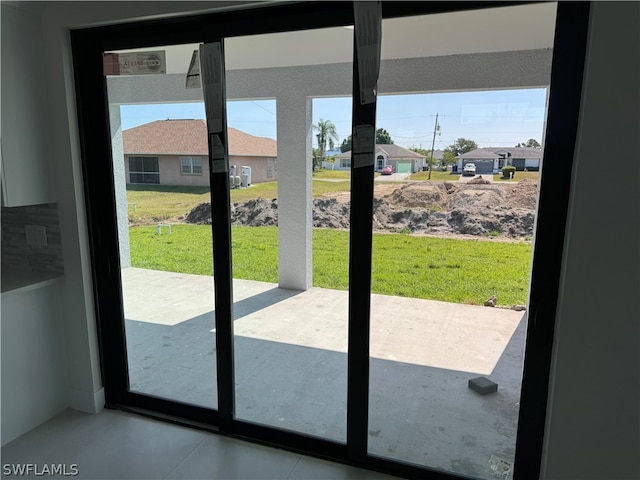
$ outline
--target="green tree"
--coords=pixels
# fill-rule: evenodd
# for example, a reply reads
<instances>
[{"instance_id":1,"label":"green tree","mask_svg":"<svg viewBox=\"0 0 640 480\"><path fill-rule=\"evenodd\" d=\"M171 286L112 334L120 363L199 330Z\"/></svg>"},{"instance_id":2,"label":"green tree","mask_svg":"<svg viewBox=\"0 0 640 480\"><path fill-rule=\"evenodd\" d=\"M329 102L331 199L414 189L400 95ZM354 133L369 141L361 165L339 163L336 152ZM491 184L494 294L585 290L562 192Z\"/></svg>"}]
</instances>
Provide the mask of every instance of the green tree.
<instances>
[{"instance_id":1,"label":"green tree","mask_svg":"<svg viewBox=\"0 0 640 480\"><path fill-rule=\"evenodd\" d=\"M454 143L445 148L444 153L448 152L452 153L454 157L458 156L478 148L478 146L476 142L472 140L462 137L457 139Z\"/></svg>"},{"instance_id":2,"label":"green tree","mask_svg":"<svg viewBox=\"0 0 640 480\"><path fill-rule=\"evenodd\" d=\"M378 128L376 131L376 144L394 144L394 142L390 135L386 130L382 128ZM340 146L341 153L342 152L350 151L352 148L352 135L350 135L344 139Z\"/></svg>"},{"instance_id":3,"label":"green tree","mask_svg":"<svg viewBox=\"0 0 640 480\"><path fill-rule=\"evenodd\" d=\"M350 151L352 147L352 137L350 134L348 137L343 140L340 146L340 149L342 153L347 152L345 151Z\"/></svg>"},{"instance_id":4,"label":"green tree","mask_svg":"<svg viewBox=\"0 0 640 480\"><path fill-rule=\"evenodd\" d=\"M394 142L391 137L389 133L384 129L379 127L376 131L376 144L394 144Z\"/></svg>"},{"instance_id":5,"label":"green tree","mask_svg":"<svg viewBox=\"0 0 640 480\"><path fill-rule=\"evenodd\" d=\"M541 148L541 144L536 140L532 138L526 141L528 142L519 143L515 146L518 147Z\"/></svg>"},{"instance_id":6,"label":"green tree","mask_svg":"<svg viewBox=\"0 0 640 480\"><path fill-rule=\"evenodd\" d=\"M320 119L317 124L313 126L313 129L318 132L316 136L318 143L318 149L320 153L318 161L316 163L316 157L314 154L314 162L313 166L314 170L320 168L325 158L327 143L331 151L334 147L334 140L337 141L338 137L335 125L329 120Z\"/></svg>"},{"instance_id":7,"label":"green tree","mask_svg":"<svg viewBox=\"0 0 640 480\"><path fill-rule=\"evenodd\" d=\"M320 169L322 166L322 159L321 150L318 148L312 148L313 168L314 171Z\"/></svg>"},{"instance_id":8,"label":"green tree","mask_svg":"<svg viewBox=\"0 0 640 480\"><path fill-rule=\"evenodd\" d=\"M450 151L445 150L443 153L443 160L441 161L447 165L452 165L456 164L457 160L457 159L454 153Z\"/></svg>"}]
</instances>

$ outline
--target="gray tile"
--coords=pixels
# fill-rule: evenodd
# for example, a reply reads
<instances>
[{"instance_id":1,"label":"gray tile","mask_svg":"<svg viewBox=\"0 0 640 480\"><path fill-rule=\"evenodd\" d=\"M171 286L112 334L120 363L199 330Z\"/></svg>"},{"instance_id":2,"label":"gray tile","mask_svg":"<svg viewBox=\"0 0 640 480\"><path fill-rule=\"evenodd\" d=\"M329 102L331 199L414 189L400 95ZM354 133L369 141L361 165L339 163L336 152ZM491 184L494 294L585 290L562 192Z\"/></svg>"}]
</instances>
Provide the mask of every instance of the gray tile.
<instances>
[{"instance_id":1,"label":"gray tile","mask_svg":"<svg viewBox=\"0 0 640 480\"><path fill-rule=\"evenodd\" d=\"M293 480L360 480L395 479L395 477L372 471L332 462L311 457L302 456L300 460L287 478Z\"/></svg>"},{"instance_id":2,"label":"gray tile","mask_svg":"<svg viewBox=\"0 0 640 480\"><path fill-rule=\"evenodd\" d=\"M300 457L300 455L251 443L212 434L204 441L166 478L171 479L261 479L287 479Z\"/></svg>"},{"instance_id":3,"label":"gray tile","mask_svg":"<svg viewBox=\"0 0 640 480\"><path fill-rule=\"evenodd\" d=\"M20 463L77 465L79 474L76 478L124 479L137 478L158 479L166 475L203 441L205 434L194 430L119 412L104 411L97 415L91 415L68 411L2 448L3 463Z\"/></svg>"},{"instance_id":4,"label":"gray tile","mask_svg":"<svg viewBox=\"0 0 640 480\"><path fill-rule=\"evenodd\" d=\"M82 478L99 478L122 479L143 478L154 479L163 478L168 473L203 441L205 434L194 430L131 416L129 421L119 421L116 426L98 432L91 441L78 450L76 459Z\"/></svg>"}]
</instances>

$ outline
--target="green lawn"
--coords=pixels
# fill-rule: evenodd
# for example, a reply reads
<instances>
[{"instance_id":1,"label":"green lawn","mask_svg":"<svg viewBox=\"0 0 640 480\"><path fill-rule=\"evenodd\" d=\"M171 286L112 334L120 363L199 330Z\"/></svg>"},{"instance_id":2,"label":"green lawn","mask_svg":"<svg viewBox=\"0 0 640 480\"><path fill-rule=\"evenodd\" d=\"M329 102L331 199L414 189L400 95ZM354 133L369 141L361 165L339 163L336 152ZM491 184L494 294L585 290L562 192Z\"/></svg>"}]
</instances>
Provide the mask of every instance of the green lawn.
<instances>
[{"instance_id":1,"label":"green lawn","mask_svg":"<svg viewBox=\"0 0 640 480\"><path fill-rule=\"evenodd\" d=\"M129 220L135 223L155 223L168 220L186 214L195 206L203 202L210 201L209 187L195 187L152 185L127 185L127 196Z\"/></svg>"},{"instance_id":2,"label":"green lawn","mask_svg":"<svg viewBox=\"0 0 640 480\"><path fill-rule=\"evenodd\" d=\"M531 251L529 242L513 243L473 240L446 239L398 234L374 234L372 288L373 293L429 299L458 303L481 304L492 295L497 295L499 305L525 304ZM211 275L213 271L211 248L211 226L173 225L171 234L157 235L155 226L130 228L132 263L135 267L177 272ZM277 227L247 227L233 226L232 231L234 278L277 283ZM336 289L347 289L349 232L327 229L313 229L313 286Z\"/></svg>"},{"instance_id":3,"label":"green lawn","mask_svg":"<svg viewBox=\"0 0 640 480\"><path fill-rule=\"evenodd\" d=\"M503 178L501 174L494 174L492 179L496 182L518 182L524 179L529 179L537 181L539 180L539 172L531 172L517 171L513 179L511 180Z\"/></svg>"},{"instance_id":4,"label":"green lawn","mask_svg":"<svg viewBox=\"0 0 640 480\"><path fill-rule=\"evenodd\" d=\"M341 179L350 180L350 176L351 172L350 170L337 170L322 169L313 172L313 177L317 179Z\"/></svg>"}]
</instances>

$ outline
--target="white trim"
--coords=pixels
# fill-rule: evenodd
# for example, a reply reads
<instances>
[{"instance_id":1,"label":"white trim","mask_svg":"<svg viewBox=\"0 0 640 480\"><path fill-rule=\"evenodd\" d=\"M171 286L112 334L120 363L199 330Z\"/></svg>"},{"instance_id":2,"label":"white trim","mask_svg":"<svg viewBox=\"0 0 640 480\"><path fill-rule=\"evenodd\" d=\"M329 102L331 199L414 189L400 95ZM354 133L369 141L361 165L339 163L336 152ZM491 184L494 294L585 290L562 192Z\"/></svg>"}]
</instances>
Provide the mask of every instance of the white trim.
<instances>
[{"instance_id":1,"label":"white trim","mask_svg":"<svg viewBox=\"0 0 640 480\"><path fill-rule=\"evenodd\" d=\"M95 392L85 392L72 388L68 388L69 407L72 409L88 413L94 414L98 413L104 409L105 401L105 397L104 388L101 388Z\"/></svg>"}]
</instances>

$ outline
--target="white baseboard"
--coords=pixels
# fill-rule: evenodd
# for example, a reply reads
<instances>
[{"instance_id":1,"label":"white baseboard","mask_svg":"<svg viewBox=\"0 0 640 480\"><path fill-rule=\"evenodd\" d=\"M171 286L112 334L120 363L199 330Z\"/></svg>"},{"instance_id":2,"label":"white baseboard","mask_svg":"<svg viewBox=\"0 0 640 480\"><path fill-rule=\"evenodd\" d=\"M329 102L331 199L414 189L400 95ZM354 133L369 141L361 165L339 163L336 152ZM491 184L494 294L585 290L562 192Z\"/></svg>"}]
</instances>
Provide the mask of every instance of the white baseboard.
<instances>
[{"instance_id":1,"label":"white baseboard","mask_svg":"<svg viewBox=\"0 0 640 480\"><path fill-rule=\"evenodd\" d=\"M69 407L75 410L93 414L96 414L103 410L105 403L105 399L104 388L101 388L97 391L92 393L90 392L85 392L69 388Z\"/></svg>"}]
</instances>

